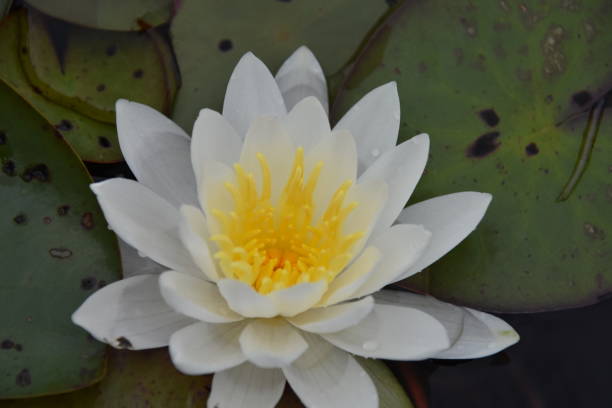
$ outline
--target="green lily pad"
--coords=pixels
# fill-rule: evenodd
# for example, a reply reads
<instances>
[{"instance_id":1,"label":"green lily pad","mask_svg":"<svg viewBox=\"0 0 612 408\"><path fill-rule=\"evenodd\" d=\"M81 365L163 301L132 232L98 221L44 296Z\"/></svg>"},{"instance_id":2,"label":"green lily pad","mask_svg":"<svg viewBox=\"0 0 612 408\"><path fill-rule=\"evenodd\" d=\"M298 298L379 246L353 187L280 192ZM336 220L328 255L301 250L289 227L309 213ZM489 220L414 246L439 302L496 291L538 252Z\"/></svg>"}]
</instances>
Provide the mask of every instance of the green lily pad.
<instances>
[{"instance_id":1,"label":"green lily pad","mask_svg":"<svg viewBox=\"0 0 612 408\"><path fill-rule=\"evenodd\" d=\"M612 32L608 28L612 4L605 0L556 2L458 1L407 1L383 26L358 59L358 63L348 77L334 109L336 118L371 88L394 79L398 82L402 110L401 141L421 131L431 134L431 154L427 169L411 201L416 202L439 195L468 189L493 193L493 201L481 225L466 241L426 271L407 283L410 287L426 290L438 297L492 311L523 312L568 308L595 302L612 290L612 252L609 241L612 228L612 116L600 101L612 84Z\"/></svg>"},{"instance_id":2,"label":"green lily pad","mask_svg":"<svg viewBox=\"0 0 612 408\"><path fill-rule=\"evenodd\" d=\"M238 8L235 3L211 0L184 0L171 25L171 33L183 84L177 96L173 117L178 124L190 131L199 110L205 107L220 110L230 74L241 56L251 50L275 73L283 61L301 45L306 45L316 54L326 74L332 74L340 70L358 48L365 35L389 9L388 3L395 5L396 1L372 0L330 0L243 2Z\"/></svg>"},{"instance_id":3,"label":"green lily pad","mask_svg":"<svg viewBox=\"0 0 612 408\"><path fill-rule=\"evenodd\" d=\"M123 31L140 30L167 22L170 17L172 0L27 0L27 3L44 13L59 19L72 23L92 28Z\"/></svg>"},{"instance_id":4,"label":"green lily pad","mask_svg":"<svg viewBox=\"0 0 612 408\"><path fill-rule=\"evenodd\" d=\"M91 181L82 163L51 125L6 84L0 80L0 160L2 167L0 174L0 227L2 268L0 272L0 301L2 313L2 325L0 329L0 398L25 397L62 392L84 387L100 379L104 372L104 347L71 322L70 317L73 311L98 288L121 276L116 238L108 229L95 198L87 186Z\"/></svg>"},{"instance_id":5,"label":"green lily pad","mask_svg":"<svg viewBox=\"0 0 612 408\"><path fill-rule=\"evenodd\" d=\"M162 57L158 49L164 42L151 40L150 36L145 33L115 32L83 28L48 18L38 12L31 10L22 25L21 48L22 65L31 83L39 89L44 96L53 101L96 120L111 123L115 121L115 103L117 99L123 98L143 103L163 112L169 112L172 101L171 97L175 91L167 77L170 71L163 65L168 59Z\"/></svg>"},{"instance_id":6,"label":"green lily pad","mask_svg":"<svg viewBox=\"0 0 612 408\"><path fill-rule=\"evenodd\" d=\"M0 18L1 18L8 14L9 11L11 7L13 0L0 0Z\"/></svg>"},{"instance_id":7,"label":"green lily pad","mask_svg":"<svg viewBox=\"0 0 612 408\"><path fill-rule=\"evenodd\" d=\"M19 21L18 12L4 18L0 23L0 74L0 78L6 82L44 116L61 134L83 160L93 162L116 162L122 159L115 127L112 125L96 121L50 101L41 95L39 89L32 86L29 82L21 66L19 55Z\"/></svg>"},{"instance_id":8,"label":"green lily pad","mask_svg":"<svg viewBox=\"0 0 612 408\"><path fill-rule=\"evenodd\" d=\"M32 399L7 401L3 403L3 408L97 408L120 407L173 408L204 407L211 391L212 375L200 376L186 376L177 371L170 360L168 350L164 349L141 351L110 350L107 376L100 382L88 388L67 394ZM413 406L394 376L382 361L359 359L359 361L373 379L379 392L381 408L409 408ZM277 407L282 408L299 408L304 406L288 385Z\"/></svg>"}]
</instances>

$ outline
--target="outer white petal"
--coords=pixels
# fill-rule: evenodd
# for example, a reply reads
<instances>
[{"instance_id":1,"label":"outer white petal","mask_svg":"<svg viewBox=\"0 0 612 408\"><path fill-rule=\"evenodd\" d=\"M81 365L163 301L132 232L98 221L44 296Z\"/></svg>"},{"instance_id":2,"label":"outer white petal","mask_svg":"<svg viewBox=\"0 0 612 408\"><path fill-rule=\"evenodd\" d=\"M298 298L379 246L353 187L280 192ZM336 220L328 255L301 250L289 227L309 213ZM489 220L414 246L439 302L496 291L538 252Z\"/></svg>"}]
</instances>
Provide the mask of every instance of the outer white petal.
<instances>
[{"instance_id":1,"label":"outer white petal","mask_svg":"<svg viewBox=\"0 0 612 408\"><path fill-rule=\"evenodd\" d=\"M130 168L139 181L176 206L183 204L197 204L196 186L190 159L190 141L188 136L180 127L160 113L145 105L121 99L116 102L117 129L122 153Z\"/></svg>"},{"instance_id":2,"label":"outer white petal","mask_svg":"<svg viewBox=\"0 0 612 408\"><path fill-rule=\"evenodd\" d=\"M139 275L109 284L91 295L72 315L72 321L86 330L95 338L117 348L127 348L136 350L162 347L167 345L171 335L176 331L192 323L193 320L177 313L165 303L161 296L158 285L158 275Z\"/></svg>"},{"instance_id":3,"label":"outer white petal","mask_svg":"<svg viewBox=\"0 0 612 408\"><path fill-rule=\"evenodd\" d=\"M241 154L240 163L247 173L252 173L260 191L261 191L262 172L260 163L257 157L257 153L262 153L266 158L271 174L272 203L276 201L285 185L289 176L289 173L293 165L293 159L296 148L291 138L282 125L280 120L269 117L259 117L253 121L248 130Z\"/></svg>"},{"instance_id":4,"label":"outer white petal","mask_svg":"<svg viewBox=\"0 0 612 408\"><path fill-rule=\"evenodd\" d=\"M371 313L357 325L339 332L321 335L333 345L360 356L398 360L421 360L432 356L449 347L451 343L446 330L442 323L431 315L416 308L404 306L381 304L376 303Z\"/></svg>"},{"instance_id":5,"label":"outer white petal","mask_svg":"<svg viewBox=\"0 0 612 408\"><path fill-rule=\"evenodd\" d=\"M282 121L283 125L294 141L295 145L303 147L307 152L322 140L331 136L331 131L327 114L321 104L315 97L310 96L303 99L295 105Z\"/></svg>"},{"instance_id":6,"label":"outer white petal","mask_svg":"<svg viewBox=\"0 0 612 408\"><path fill-rule=\"evenodd\" d=\"M370 313L374 305L373 297L366 297L357 301L344 303L326 307L311 309L292 318L288 319L291 323L302 330L314 333L330 333L340 331L353 326L357 324Z\"/></svg>"},{"instance_id":7,"label":"outer white petal","mask_svg":"<svg viewBox=\"0 0 612 408\"><path fill-rule=\"evenodd\" d=\"M181 217L179 228L180 237L185 247L189 252L193 260L202 272L202 277L206 276L210 281L217 281L220 277L219 272L211 254L208 239L208 231L205 218L201 211L196 207L183 205L180 209Z\"/></svg>"},{"instance_id":8,"label":"outer white petal","mask_svg":"<svg viewBox=\"0 0 612 408\"><path fill-rule=\"evenodd\" d=\"M185 374L192 375L199 375L212 373L234 367L246 361L246 357L242 353L238 339L241 332L245 326L244 322L217 324L198 322L182 329L173 334L169 343L170 356L177 369Z\"/></svg>"},{"instance_id":9,"label":"outer white petal","mask_svg":"<svg viewBox=\"0 0 612 408\"><path fill-rule=\"evenodd\" d=\"M201 110L193 128L191 146L191 160L193 164L193 169L199 184L204 169L203 164L210 160L215 160L230 165L238 161L242 145L242 140L236 132L223 116L217 112L209 109Z\"/></svg>"},{"instance_id":10,"label":"outer white petal","mask_svg":"<svg viewBox=\"0 0 612 408\"><path fill-rule=\"evenodd\" d=\"M372 234L373 237L394 223L414 190L422 174L428 157L429 147L429 136L425 134L420 134L387 151L366 170L359 178L359 182L372 181L386 182L388 189L388 197L387 202L378 219L377 224Z\"/></svg>"},{"instance_id":11,"label":"outer white petal","mask_svg":"<svg viewBox=\"0 0 612 408\"><path fill-rule=\"evenodd\" d=\"M471 309L465 308L465 317L463 321L463 328L460 336L450 348L435 355L434 358L449 359L464 359L479 358L494 354L518 342L519 336L513 328L498 317L485 313Z\"/></svg>"},{"instance_id":12,"label":"outer white petal","mask_svg":"<svg viewBox=\"0 0 612 408\"><path fill-rule=\"evenodd\" d=\"M371 91L367 94L351 108L337 124L334 129L344 129L349 130L356 140L358 151L360 175L367 168L383 153L395 146L397 140L400 122L400 106L396 82L390 82Z\"/></svg>"},{"instance_id":13,"label":"outer white petal","mask_svg":"<svg viewBox=\"0 0 612 408\"><path fill-rule=\"evenodd\" d=\"M240 336L239 341L243 352L250 362L262 368L273 368L286 366L296 360L307 349L308 345L302 337L285 319L279 318L275 319L257 319L250 322L245 328Z\"/></svg>"},{"instance_id":14,"label":"outer white petal","mask_svg":"<svg viewBox=\"0 0 612 408\"><path fill-rule=\"evenodd\" d=\"M208 407L257 408L273 408L277 404L281 397L285 386L285 378L281 370L277 369L268 369L260 368L247 362L233 368L216 373L213 378L212 385L212 390L207 405Z\"/></svg>"},{"instance_id":15,"label":"outer white petal","mask_svg":"<svg viewBox=\"0 0 612 408\"><path fill-rule=\"evenodd\" d=\"M230 279L223 279L218 282L219 288L222 295L226 300L230 308L241 315L247 317L273 317L278 315L289 316L294 316L308 309L317 303L327 288L326 282L322 281L311 283L303 283L284 289L278 290L266 295L263 295L257 292L249 285L241 281Z\"/></svg>"},{"instance_id":16,"label":"outer white petal","mask_svg":"<svg viewBox=\"0 0 612 408\"><path fill-rule=\"evenodd\" d=\"M284 99L288 110L293 108L299 101L306 97L311 96L316 97L327 112L328 106L327 83L322 68L314 55L307 47L301 46L284 62L276 75L276 80Z\"/></svg>"},{"instance_id":17,"label":"outer white petal","mask_svg":"<svg viewBox=\"0 0 612 408\"><path fill-rule=\"evenodd\" d=\"M137 275L146 274L159 274L167 269L167 268L155 262L148 257L139 255L138 251L119 238L118 241L120 251L123 275L126 278Z\"/></svg>"},{"instance_id":18,"label":"outer white petal","mask_svg":"<svg viewBox=\"0 0 612 408\"><path fill-rule=\"evenodd\" d=\"M172 269L196 274L201 274L181 242L178 231L179 219L178 209L143 185L131 180L117 178L90 185L96 195L106 219L112 228L125 242L156 262Z\"/></svg>"},{"instance_id":19,"label":"outer white petal","mask_svg":"<svg viewBox=\"0 0 612 408\"><path fill-rule=\"evenodd\" d=\"M430 244L419 260L404 273L396 278L395 281L408 277L422 270L447 253L469 235L476 227L484 215L492 199L491 194L472 192L461 192L433 198L410 206L401 212L398 221L402 223L413 223L422 224L428 230L432 232L432 238Z\"/></svg>"},{"instance_id":20,"label":"outer white petal","mask_svg":"<svg viewBox=\"0 0 612 408\"><path fill-rule=\"evenodd\" d=\"M361 297L377 291L393 281L409 267L417 261L426 249L431 239L431 233L419 225L402 224L398 224L391 227L370 241L369 244L379 250L381 254L381 260L376 266L374 272L368 275L367 279L352 295L352 297Z\"/></svg>"},{"instance_id":21,"label":"outer white petal","mask_svg":"<svg viewBox=\"0 0 612 408\"><path fill-rule=\"evenodd\" d=\"M252 121L259 116L282 116L286 114L285 105L277 84L267 67L256 57L248 51L239 61L230 78L226 92L223 108L223 115L232 125L240 137L244 137Z\"/></svg>"},{"instance_id":22,"label":"outer white petal","mask_svg":"<svg viewBox=\"0 0 612 408\"><path fill-rule=\"evenodd\" d=\"M381 258L381 251L374 247L368 247L347 268L330 283L327 292L322 296L319 306L329 306L343 301L352 297L367 280L370 276L376 272L376 266Z\"/></svg>"},{"instance_id":23,"label":"outer white petal","mask_svg":"<svg viewBox=\"0 0 612 408\"><path fill-rule=\"evenodd\" d=\"M211 323L227 323L242 320L242 317L229 309L225 300L220 294L217 285L192 276L174 271L167 271L162 274L159 279L159 284L162 296L167 303L177 312L193 318L199 320Z\"/></svg>"},{"instance_id":24,"label":"outer white petal","mask_svg":"<svg viewBox=\"0 0 612 408\"><path fill-rule=\"evenodd\" d=\"M354 358L347 353L332 346L315 335L304 333L305 338L309 344L308 350L290 366L283 368L284 375L294 391L305 405L309 407L326 408L378 408L378 397L376 389L369 376Z\"/></svg>"}]
</instances>

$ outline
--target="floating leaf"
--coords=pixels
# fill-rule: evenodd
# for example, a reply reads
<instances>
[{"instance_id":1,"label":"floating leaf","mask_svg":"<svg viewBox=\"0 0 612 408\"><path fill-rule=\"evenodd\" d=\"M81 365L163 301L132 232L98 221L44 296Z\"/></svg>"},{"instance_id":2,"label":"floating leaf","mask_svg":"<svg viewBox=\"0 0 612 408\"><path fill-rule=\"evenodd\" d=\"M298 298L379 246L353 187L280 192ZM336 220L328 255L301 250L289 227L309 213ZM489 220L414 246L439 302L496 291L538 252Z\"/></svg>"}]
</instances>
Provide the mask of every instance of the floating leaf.
<instances>
[{"instance_id":1,"label":"floating leaf","mask_svg":"<svg viewBox=\"0 0 612 408\"><path fill-rule=\"evenodd\" d=\"M379 408L412 408L413 405L403 388L389 368L380 360L356 357L358 361L372 379L377 389L379 400Z\"/></svg>"},{"instance_id":2,"label":"floating leaf","mask_svg":"<svg viewBox=\"0 0 612 408\"><path fill-rule=\"evenodd\" d=\"M244 53L251 51L261 59L275 72L289 55L301 45L306 45L312 49L327 74L333 74L343 66L356 50L366 34L389 8L384 0L331 0L242 2L238 8L235 3L210 0L184 0L171 26L172 39L182 77L183 85L178 94L173 116L176 122L190 131L199 110L205 107L220 109L229 77L235 65Z\"/></svg>"},{"instance_id":3,"label":"floating leaf","mask_svg":"<svg viewBox=\"0 0 612 408\"><path fill-rule=\"evenodd\" d=\"M57 103L79 112L99 121L114 123L115 117L114 111L116 99L123 98L143 103L163 112L168 112L172 102L171 98L175 90L169 89L168 70L164 65L167 59L161 57L157 48L166 42L152 41L148 35L141 33L125 33L89 29L71 25L47 18L35 11L29 11L27 21L22 26L22 64L31 83L40 89L43 95Z\"/></svg>"},{"instance_id":4,"label":"floating leaf","mask_svg":"<svg viewBox=\"0 0 612 408\"><path fill-rule=\"evenodd\" d=\"M612 84L612 32L608 28L612 4L608 0L516 3L505 0L487 2L431 0L406 2L377 32L346 81L335 108L336 117L370 89L391 80L398 81L402 110L401 140L423 131L431 134L431 160L411 202L451 192L473 190L493 193L493 201L483 222L464 243L409 283L441 298L494 311L522 312L573 307L591 303L612 290L612 252L610 248L612 192L612 116L600 101Z\"/></svg>"},{"instance_id":5,"label":"floating leaf","mask_svg":"<svg viewBox=\"0 0 612 408\"><path fill-rule=\"evenodd\" d=\"M0 227L2 268L0 272L0 303L2 311L2 326L0 330L0 398L21 397L62 392L84 387L100 379L103 374L104 347L70 321L71 313L95 290L118 278L120 269L116 239L108 229L95 198L87 186L91 180L79 159L50 124L9 87L0 80L0 159L2 167L0 174Z\"/></svg>"},{"instance_id":6,"label":"floating leaf","mask_svg":"<svg viewBox=\"0 0 612 408\"><path fill-rule=\"evenodd\" d=\"M0 78L9 84L47 119L63 136L83 160L95 162L115 162L122 159L115 127L112 125L93 120L78 113L52 102L41 95L39 88L33 87L29 82L21 66L19 54L19 13L14 13L0 21L0 72Z\"/></svg>"},{"instance_id":7,"label":"floating leaf","mask_svg":"<svg viewBox=\"0 0 612 408\"><path fill-rule=\"evenodd\" d=\"M84 26L101 29L125 31L132 30L139 30L164 23L169 20L171 9L171 0L26 0L28 4L49 15L62 20Z\"/></svg>"},{"instance_id":8,"label":"floating leaf","mask_svg":"<svg viewBox=\"0 0 612 408\"><path fill-rule=\"evenodd\" d=\"M1 18L8 14L9 11L11 7L13 0L0 0L0 18Z\"/></svg>"}]
</instances>

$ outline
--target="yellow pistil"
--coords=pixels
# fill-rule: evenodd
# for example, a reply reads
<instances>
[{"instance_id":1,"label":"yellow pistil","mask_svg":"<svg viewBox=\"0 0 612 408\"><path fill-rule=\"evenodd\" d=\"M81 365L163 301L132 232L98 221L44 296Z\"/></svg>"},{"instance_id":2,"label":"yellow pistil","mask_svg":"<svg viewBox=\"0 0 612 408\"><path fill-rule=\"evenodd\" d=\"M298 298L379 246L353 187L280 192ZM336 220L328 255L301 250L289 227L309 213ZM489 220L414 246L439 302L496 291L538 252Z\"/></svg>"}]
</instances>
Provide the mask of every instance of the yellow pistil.
<instances>
[{"instance_id":1,"label":"yellow pistil","mask_svg":"<svg viewBox=\"0 0 612 408\"><path fill-rule=\"evenodd\" d=\"M351 249L358 240L364 236L362 232L342 234L342 226L349 215L359 204L355 202L344 204L346 195L352 184L352 180L347 180L338 187L319 220L313 220L317 204L312 199L323 165L319 161L306 179L304 172L304 150L298 147L289 178L276 204L272 202L272 176L267 160L262 153L256 154L263 174L260 193L253 175L247 172L238 164L234 165L236 178L235 183L226 182L225 187L233 196L234 207L232 211L212 210L219 223L222 231L210 238L217 243L219 249L215 254L226 277L242 281L254 287L259 292L264 294L305 282L314 282L325 279L329 282L345 267L352 257Z\"/></svg>"}]
</instances>

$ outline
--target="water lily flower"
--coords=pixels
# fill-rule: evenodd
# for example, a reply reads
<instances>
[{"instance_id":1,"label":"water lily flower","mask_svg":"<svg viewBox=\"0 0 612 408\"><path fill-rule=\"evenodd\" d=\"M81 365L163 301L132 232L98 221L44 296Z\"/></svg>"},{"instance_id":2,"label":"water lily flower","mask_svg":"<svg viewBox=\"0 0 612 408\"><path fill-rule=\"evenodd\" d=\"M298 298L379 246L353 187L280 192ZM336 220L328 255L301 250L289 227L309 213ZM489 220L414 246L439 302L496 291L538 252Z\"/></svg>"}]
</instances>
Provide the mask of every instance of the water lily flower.
<instances>
[{"instance_id":1,"label":"water lily flower","mask_svg":"<svg viewBox=\"0 0 612 408\"><path fill-rule=\"evenodd\" d=\"M399 100L395 82L380 86L363 97L331 130L329 122L326 81L318 61L306 47L299 48L282 66L275 77L251 52L242 57L230 78L221 114L209 109L200 110L191 138L169 119L147 106L123 100L116 102L117 124L122 153L138 181L117 178L91 184L109 225L126 244L123 252L126 277L93 293L72 316L74 322L113 347L138 350L168 346L174 365L183 373L194 375L215 373L208 405L212 407L272 407L280 400L286 381L308 407L377 407L378 398L374 383L352 355L395 360L450 359L475 358L490 355L515 343L519 337L509 325L495 316L405 291L382 290L385 286L419 272L453 248L477 227L490 202L491 195L477 192L454 193L404 207L424 170L429 150L429 135L420 134L396 146L400 121Z\"/></svg>"}]
</instances>

